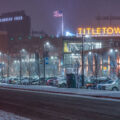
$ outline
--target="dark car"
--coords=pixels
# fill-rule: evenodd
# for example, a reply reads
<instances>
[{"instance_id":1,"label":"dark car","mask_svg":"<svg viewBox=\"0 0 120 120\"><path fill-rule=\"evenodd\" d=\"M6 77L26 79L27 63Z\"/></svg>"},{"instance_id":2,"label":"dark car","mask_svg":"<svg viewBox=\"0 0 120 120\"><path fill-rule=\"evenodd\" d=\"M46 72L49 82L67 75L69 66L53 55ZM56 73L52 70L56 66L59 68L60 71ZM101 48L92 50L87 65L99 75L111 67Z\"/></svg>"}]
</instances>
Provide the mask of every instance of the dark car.
<instances>
[{"instance_id":1,"label":"dark car","mask_svg":"<svg viewBox=\"0 0 120 120\"><path fill-rule=\"evenodd\" d=\"M55 78L51 78L53 79L47 79L47 84L46 82L47 85L56 86L58 85L58 80Z\"/></svg>"}]
</instances>

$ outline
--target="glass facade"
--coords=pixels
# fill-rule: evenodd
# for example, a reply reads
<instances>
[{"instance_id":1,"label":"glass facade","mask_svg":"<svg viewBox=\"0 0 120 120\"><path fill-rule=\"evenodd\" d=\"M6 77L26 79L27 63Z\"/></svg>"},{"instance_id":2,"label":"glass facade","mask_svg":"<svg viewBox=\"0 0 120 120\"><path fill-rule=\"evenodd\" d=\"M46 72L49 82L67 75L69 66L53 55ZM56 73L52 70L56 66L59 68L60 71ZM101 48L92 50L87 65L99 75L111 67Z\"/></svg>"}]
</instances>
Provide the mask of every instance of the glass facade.
<instances>
[{"instance_id":1,"label":"glass facade","mask_svg":"<svg viewBox=\"0 0 120 120\"><path fill-rule=\"evenodd\" d=\"M74 39L70 39L64 40L63 47L63 54L64 66L66 70L66 74L68 72L74 73L76 72L76 68L79 67L79 74L81 74L82 66L82 49L84 52L84 71L86 76L92 76L96 75L101 76L112 76L110 77L118 76L120 71L119 69L120 67L119 62L120 64L120 56L119 49L118 44L119 46L119 41L118 41L120 38L119 39L115 39L113 43L113 41L111 41L111 38L97 39L99 38L93 39L86 39L83 44L83 50L82 47L82 40L81 38L76 40L76 39L72 38ZM78 63L79 63L79 65L75 64Z\"/></svg>"}]
</instances>

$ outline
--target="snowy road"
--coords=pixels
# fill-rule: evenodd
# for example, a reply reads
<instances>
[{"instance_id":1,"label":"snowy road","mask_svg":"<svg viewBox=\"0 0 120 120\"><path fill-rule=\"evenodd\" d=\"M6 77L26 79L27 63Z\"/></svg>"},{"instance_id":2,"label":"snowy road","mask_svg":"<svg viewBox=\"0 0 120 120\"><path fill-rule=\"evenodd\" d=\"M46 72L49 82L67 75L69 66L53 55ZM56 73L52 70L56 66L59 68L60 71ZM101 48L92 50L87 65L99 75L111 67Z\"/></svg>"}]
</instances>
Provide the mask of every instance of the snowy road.
<instances>
[{"instance_id":1,"label":"snowy road","mask_svg":"<svg viewBox=\"0 0 120 120\"><path fill-rule=\"evenodd\" d=\"M24 117L21 117L12 113L8 112L7 112L0 110L0 120L32 120Z\"/></svg>"},{"instance_id":2,"label":"snowy road","mask_svg":"<svg viewBox=\"0 0 120 120\"><path fill-rule=\"evenodd\" d=\"M68 95L66 94L70 95L74 95L85 96L91 96L95 98L95 97L99 98L101 97L110 99L113 98L111 99L116 99L120 101L120 91L113 91L97 90L92 90L84 89L68 88L59 88L50 86L46 86L32 85L20 85L4 84L0 84L0 88L6 88L11 89L9 88L13 89L33 91L52 93L61 94Z\"/></svg>"},{"instance_id":3,"label":"snowy road","mask_svg":"<svg viewBox=\"0 0 120 120\"><path fill-rule=\"evenodd\" d=\"M84 98L67 96L63 96L54 94L40 93L25 91L12 90L4 89L0 89L0 109L4 111L7 111L16 115L26 117L24 118L18 118L18 120L23 120L28 118L32 120L120 120L120 102L109 101L93 99ZM16 120L14 119L8 119L11 120Z\"/></svg>"}]
</instances>

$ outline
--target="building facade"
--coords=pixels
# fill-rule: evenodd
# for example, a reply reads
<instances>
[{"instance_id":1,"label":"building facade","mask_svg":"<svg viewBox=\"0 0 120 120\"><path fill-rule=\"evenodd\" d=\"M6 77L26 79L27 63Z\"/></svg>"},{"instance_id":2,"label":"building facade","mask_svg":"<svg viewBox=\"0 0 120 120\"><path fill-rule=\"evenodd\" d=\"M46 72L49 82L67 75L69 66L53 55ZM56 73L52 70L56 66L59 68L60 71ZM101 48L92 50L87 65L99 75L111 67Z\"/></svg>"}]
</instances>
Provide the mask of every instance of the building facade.
<instances>
[{"instance_id":1,"label":"building facade","mask_svg":"<svg viewBox=\"0 0 120 120\"><path fill-rule=\"evenodd\" d=\"M2 14L0 17L0 31L6 31L8 33L9 37L16 36L21 35L19 36L23 36L30 35L31 27L31 19L30 17L26 15L24 11L18 11L14 12L11 12Z\"/></svg>"},{"instance_id":2,"label":"building facade","mask_svg":"<svg viewBox=\"0 0 120 120\"><path fill-rule=\"evenodd\" d=\"M82 37L64 38L63 47L63 55L64 67L66 71L67 72L71 72L75 73L78 66L79 70L79 74L82 74L82 52L84 52L83 61L84 59L84 72L86 76L96 76L94 75L101 76L113 76L118 76L120 72L120 51L119 53L120 47L120 37L118 36L99 36L95 37L88 37L90 38ZM83 44L83 48L82 46Z\"/></svg>"}]
</instances>

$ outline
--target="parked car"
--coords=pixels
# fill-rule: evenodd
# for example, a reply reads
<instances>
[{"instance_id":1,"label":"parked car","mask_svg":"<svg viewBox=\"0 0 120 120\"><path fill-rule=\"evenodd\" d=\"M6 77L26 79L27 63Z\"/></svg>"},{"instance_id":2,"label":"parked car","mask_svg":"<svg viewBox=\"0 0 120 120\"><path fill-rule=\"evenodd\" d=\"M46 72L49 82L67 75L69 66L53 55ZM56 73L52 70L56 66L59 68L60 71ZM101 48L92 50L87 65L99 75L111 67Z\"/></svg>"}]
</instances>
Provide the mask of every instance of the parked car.
<instances>
[{"instance_id":1,"label":"parked car","mask_svg":"<svg viewBox=\"0 0 120 120\"><path fill-rule=\"evenodd\" d=\"M118 80L111 80L107 81L97 85L97 89L101 90L105 90L116 91L120 90L120 81Z\"/></svg>"},{"instance_id":2,"label":"parked car","mask_svg":"<svg viewBox=\"0 0 120 120\"><path fill-rule=\"evenodd\" d=\"M46 84L49 85L53 86L57 86L58 82L58 80L56 79L48 79Z\"/></svg>"},{"instance_id":3,"label":"parked car","mask_svg":"<svg viewBox=\"0 0 120 120\"><path fill-rule=\"evenodd\" d=\"M63 79L57 79L58 83L57 81L57 86L60 87L65 88L63 87L67 87L67 81L64 77Z\"/></svg>"},{"instance_id":4,"label":"parked car","mask_svg":"<svg viewBox=\"0 0 120 120\"><path fill-rule=\"evenodd\" d=\"M29 83L29 78L27 77L22 77L20 81L19 80L19 84L26 85L30 84Z\"/></svg>"},{"instance_id":5,"label":"parked car","mask_svg":"<svg viewBox=\"0 0 120 120\"><path fill-rule=\"evenodd\" d=\"M87 83L86 84L86 88L89 89L97 89L97 84L103 83L108 81L111 80L110 78L106 77L96 77L98 78L92 77L90 81Z\"/></svg>"},{"instance_id":6,"label":"parked car","mask_svg":"<svg viewBox=\"0 0 120 120\"><path fill-rule=\"evenodd\" d=\"M39 85L41 82L42 81L38 79L40 78L33 78L35 79L31 79L31 85Z\"/></svg>"}]
</instances>

